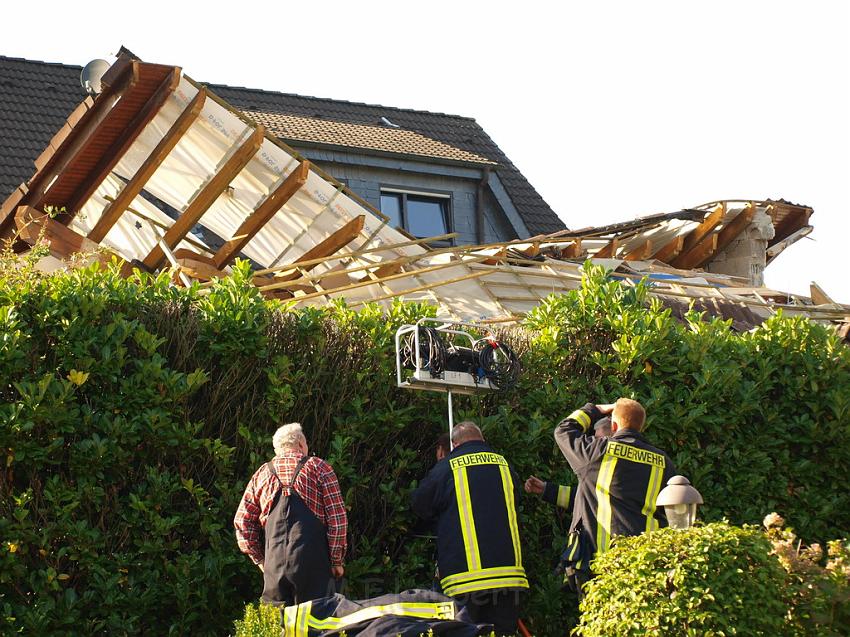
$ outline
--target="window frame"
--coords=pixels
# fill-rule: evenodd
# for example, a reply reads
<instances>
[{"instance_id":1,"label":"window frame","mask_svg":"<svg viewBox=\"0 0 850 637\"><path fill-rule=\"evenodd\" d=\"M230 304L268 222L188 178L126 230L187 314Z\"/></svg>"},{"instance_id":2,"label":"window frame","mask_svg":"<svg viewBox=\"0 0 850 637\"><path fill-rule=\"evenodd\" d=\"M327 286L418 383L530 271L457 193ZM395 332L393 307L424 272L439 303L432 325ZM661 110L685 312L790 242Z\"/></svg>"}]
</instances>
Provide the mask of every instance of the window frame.
<instances>
[{"instance_id":1,"label":"window frame","mask_svg":"<svg viewBox=\"0 0 850 637\"><path fill-rule=\"evenodd\" d=\"M449 191L404 187L393 185L381 184L379 188L380 197L387 195L400 195L401 229L414 236L410 230L408 214L408 196L427 198L438 200L444 204L444 223L446 227L446 234L454 233L453 198L453 193ZM454 246L454 239L447 239L440 241L430 242L429 245L440 246ZM416 237L418 239L423 237Z\"/></svg>"}]
</instances>

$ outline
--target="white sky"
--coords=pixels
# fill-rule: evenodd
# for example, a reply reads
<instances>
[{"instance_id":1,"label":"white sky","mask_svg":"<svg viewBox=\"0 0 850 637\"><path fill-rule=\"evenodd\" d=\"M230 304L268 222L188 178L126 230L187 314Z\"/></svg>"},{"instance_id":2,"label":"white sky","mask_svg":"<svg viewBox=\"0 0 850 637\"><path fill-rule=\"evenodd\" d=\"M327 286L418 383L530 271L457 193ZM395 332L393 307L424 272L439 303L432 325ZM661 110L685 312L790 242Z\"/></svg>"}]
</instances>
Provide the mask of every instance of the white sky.
<instances>
[{"instance_id":1,"label":"white sky","mask_svg":"<svg viewBox=\"0 0 850 637\"><path fill-rule=\"evenodd\" d=\"M850 279L844 274L850 226L850 6L845 0L799 2L750 0L605 2L463 1L197 3L153 0L141 3L48 1L39 3L5 2L0 55L80 65L115 53L122 43L147 61L180 65L194 80L474 116L570 228L598 225L683 208L722 198L782 198L814 207L814 233L782 254L765 272L769 287L807 294L810 281L815 280L836 300L850 303Z\"/></svg>"}]
</instances>

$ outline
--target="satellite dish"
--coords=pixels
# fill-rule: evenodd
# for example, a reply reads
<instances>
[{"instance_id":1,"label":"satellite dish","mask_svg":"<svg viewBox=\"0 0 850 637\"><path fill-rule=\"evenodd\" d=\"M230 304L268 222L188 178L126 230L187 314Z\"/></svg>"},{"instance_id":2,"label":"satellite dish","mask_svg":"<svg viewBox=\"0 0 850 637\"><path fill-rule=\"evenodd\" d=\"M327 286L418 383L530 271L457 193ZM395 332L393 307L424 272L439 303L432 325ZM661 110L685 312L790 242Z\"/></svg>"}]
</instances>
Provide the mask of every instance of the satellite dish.
<instances>
[{"instance_id":1,"label":"satellite dish","mask_svg":"<svg viewBox=\"0 0 850 637\"><path fill-rule=\"evenodd\" d=\"M110 63L102 59L95 59L86 64L81 73L80 78L81 85L89 95L96 95L102 92L101 78L110 67Z\"/></svg>"}]
</instances>

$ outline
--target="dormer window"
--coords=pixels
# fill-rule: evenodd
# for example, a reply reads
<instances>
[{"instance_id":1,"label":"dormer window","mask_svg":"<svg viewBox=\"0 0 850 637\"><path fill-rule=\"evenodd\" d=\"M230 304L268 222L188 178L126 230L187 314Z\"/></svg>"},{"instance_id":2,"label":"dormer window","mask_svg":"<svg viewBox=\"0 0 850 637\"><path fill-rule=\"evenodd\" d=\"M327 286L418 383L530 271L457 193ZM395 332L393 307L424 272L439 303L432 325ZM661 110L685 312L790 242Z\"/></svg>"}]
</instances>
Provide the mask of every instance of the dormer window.
<instances>
[{"instance_id":1,"label":"dormer window","mask_svg":"<svg viewBox=\"0 0 850 637\"><path fill-rule=\"evenodd\" d=\"M395 227L403 229L415 237L420 238L446 234L451 232L450 213L450 195L445 194L404 191L384 187L381 191L381 212L390 218L389 224Z\"/></svg>"}]
</instances>

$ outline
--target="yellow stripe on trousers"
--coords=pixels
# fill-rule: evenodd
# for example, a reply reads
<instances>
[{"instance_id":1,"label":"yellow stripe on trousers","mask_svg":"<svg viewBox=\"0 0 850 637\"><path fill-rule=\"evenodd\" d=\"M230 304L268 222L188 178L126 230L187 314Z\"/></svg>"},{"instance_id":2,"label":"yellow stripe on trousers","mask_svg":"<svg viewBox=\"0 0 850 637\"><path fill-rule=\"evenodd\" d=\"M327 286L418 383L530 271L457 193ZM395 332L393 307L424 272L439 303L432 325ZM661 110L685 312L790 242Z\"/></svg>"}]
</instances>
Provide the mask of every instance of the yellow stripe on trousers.
<instances>
[{"instance_id":1,"label":"yellow stripe on trousers","mask_svg":"<svg viewBox=\"0 0 850 637\"><path fill-rule=\"evenodd\" d=\"M656 466L652 466L644 504L642 512L646 517L646 532L650 532L658 527L658 522L654 516L656 508L656 501L661 488L663 476L663 467Z\"/></svg>"},{"instance_id":2,"label":"yellow stripe on trousers","mask_svg":"<svg viewBox=\"0 0 850 637\"><path fill-rule=\"evenodd\" d=\"M515 562L516 566L522 566L521 546L519 536L514 497L514 488L512 479L509 468L501 464L499 467L501 475L509 524L514 551Z\"/></svg>"},{"instance_id":3,"label":"yellow stripe on trousers","mask_svg":"<svg viewBox=\"0 0 850 637\"><path fill-rule=\"evenodd\" d=\"M458 467L453 470L453 474L460 521L468 570L477 570L481 568L481 562L478 547L477 536L473 514L466 467Z\"/></svg>"},{"instance_id":4,"label":"yellow stripe on trousers","mask_svg":"<svg viewBox=\"0 0 850 637\"><path fill-rule=\"evenodd\" d=\"M606 455L600 467L595 489L597 501L597 531L596 536L597 554L601 554L608 549L610 541L612 511L610 497L610 487L617 461L617 457Z\"/></svg>"}]
</instances>

